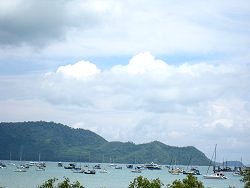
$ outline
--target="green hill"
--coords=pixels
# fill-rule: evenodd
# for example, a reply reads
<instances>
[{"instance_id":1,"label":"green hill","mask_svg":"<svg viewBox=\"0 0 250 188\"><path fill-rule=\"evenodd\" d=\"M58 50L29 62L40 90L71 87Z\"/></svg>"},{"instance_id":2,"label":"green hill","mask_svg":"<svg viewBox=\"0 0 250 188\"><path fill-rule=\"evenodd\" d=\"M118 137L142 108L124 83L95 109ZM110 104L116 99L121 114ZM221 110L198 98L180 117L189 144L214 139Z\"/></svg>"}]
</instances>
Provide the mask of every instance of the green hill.
<instances>
[{"instance_id":1,"label":"green hill","mask_svg":"<svg viewBox=\"0 0 250 188\"><path fill-rule=\"evenodd\" d=\"M129 142L109 142L100 136L88 130L80 129L74 129L64 125L52 122L46 122L41 121L37 122L28 122L6 123L0 123L0 159L9 159L11 154L12 160L18 160L21 158L23 160L37 160L40 154L41 160L48 161L72 161L95 162L139 163L155 162L161 164L168 164L176 160L178 164L188 164L192 157L191 164L200 165L205 165L209 164L209 160L202 152L191 146L185 147L175 147L169 146L157 141L149 143L136 145L136 144Z\"/></svg>"}]
</instances>

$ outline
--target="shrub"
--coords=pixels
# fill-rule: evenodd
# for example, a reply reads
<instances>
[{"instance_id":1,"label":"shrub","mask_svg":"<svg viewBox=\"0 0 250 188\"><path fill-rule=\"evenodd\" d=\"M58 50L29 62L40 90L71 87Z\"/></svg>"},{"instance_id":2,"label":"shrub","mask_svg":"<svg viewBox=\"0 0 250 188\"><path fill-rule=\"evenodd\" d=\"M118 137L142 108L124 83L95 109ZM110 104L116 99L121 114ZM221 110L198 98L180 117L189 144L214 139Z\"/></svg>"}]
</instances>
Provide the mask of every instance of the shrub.
<instances>
[{"instance_id":1,"label":"shrub","mask_svg":"<svg viewBox=\"0 0 250 188\"><path fill-rule=\"evenodd\" d=\"M133 180L133 182L130 182L129 188L161 188L162 185L163 187L163 185L159 179L157 178L158 179L154 179L150 181L148 179L141 176L138 177Z\"/></svg>"},{"instance_id":2,"label":"shrub","mask_svg":"<svg viewBox=\"0 0 250 188\"><path fill-rule=\"evenodd\" d=\"M173 188L204 188L203 184L201 184L203 183L199 181L198 182L197 177L194 176L190 174L188 176L181 181L180 180L176 180L172 183L173 184L168 187Z\"/></svg>"},{"instance_id":3,"label":"shrub","mask_svg":"<svg viewBox=\"0 0 250 188\"><path fill-rule=\"evenodd\" d=\"M46 181L40 186L37 187L40 188L84 188L84 186L83 186L77 181L73 183L70 183L70 182L69 178L64 177L64 181L62 182L60 182L56 185L54 185L55 183L58 179L55 178L51 179L50 179Z\"/></svg>"},{"instance_id":4,"label":"shrub","mask_svg":"<svg viewBox=\"0 0 250 188\"><path fill-rule=\"evenodd\" d=\"M243 173L243 177L241 181L243 181L245 183L244 188L250 188L250 168L246 168L246 169Z\"/></svg>"}]
</instances>

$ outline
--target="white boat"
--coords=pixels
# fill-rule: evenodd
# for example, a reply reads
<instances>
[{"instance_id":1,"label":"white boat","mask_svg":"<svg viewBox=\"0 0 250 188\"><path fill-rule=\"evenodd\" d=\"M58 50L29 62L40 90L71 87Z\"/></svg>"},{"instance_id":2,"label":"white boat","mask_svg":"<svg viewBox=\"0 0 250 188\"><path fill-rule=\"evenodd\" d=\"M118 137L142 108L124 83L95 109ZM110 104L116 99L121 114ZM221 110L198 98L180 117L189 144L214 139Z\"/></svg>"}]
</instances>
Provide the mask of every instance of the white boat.
<instances>
[{"instance_id":1,"label":"white boat","mask_svg":"<svg viewBox=\"0 0 250 188\"><path fill-rule=\"evenodd\" d=\"M206 179L229 179L222 173L218 173L220 172L209 175L204 175L202 176Z\"/></svg>"},{"instance_id":2,"label":"white boat","mask_svg":"<svg viewBox=\"0 0 250 188\"><path fill-rule=\"evenodd\" d=\"M97 172L93 169L89 169L83 172L86 174L95 174Z\"/></svg>"},{"instance_id":3,"label":"white boat","mask_svg":"<svg viewBox=\"0 0 250 188\"><path fill-rule=\"evenodd\" d=\"M122 169L122 166L116 166L115 169Z\"/></svg>"},{"instance_id":4,"label":"white boat","mask_svg":"<svg viewBox=\"0 0 250 188\"><path fill-rule=\"evenodd\" d=\"M86 171L84 169L78 168L76 169L72 169L72 172L75 173L84 173Z\"/></svg>"},{"instance_id":5,"label":"white boat","mask_svg":"<svg viewBox=\"0 0 250 188\"><path fill-rule=\"evenodd\" d=\"M237 171L233 173L233 176L242 176L241 172L239 171Z\"/></svg>"},{"instance_id":6,"label":"white boat","mask_svg":"<svg viewBox=\"0 0 250 188\"><path fill-rule=\"evenodd\" d=\"M41 166L37 166L36 171L45 171L45 167Z\"/></svg>"},{"instance_id":7,"label":"white boat","mask_svg":"<svg viewBox=\"0 0 250 188\"><path fill-rule=\"evenodd\" d=\"M152 162L149 164L145 164L144 167L151 170L161 170L161 166L158 165Z\"/></svg>"},{"instance_id":8,"label":"white boat","mask_svg":"<svg viewBox=\"0 0 250 188\"><path fill-rule=\"evenodd\" d=\"M214 169L214 174L209 174L203 175L203 178L208 179L228 179L228 177L226 177L223 173L219 172L215 172L215 171ZM213 152L214 160L214 168L215 170L216 157L216 153L217 143L215 146L214 154ZM207 172L207 174L210 167L209 165ZM212 162L213 158L213 156L211 160Z\"/></svg>"},{"instance_id":9,"label":"white boat","mask_svg":"<svg viewBox=\"0 0 250 188\"><path fill-rule=\"evenodd\" d=\"M14 171L17 172L26 172L28 171L24 168L18 168Z\"/></svg>"},{"instance_id":10,"label":"white boat","mask_svg":"<svg viewBox=\"0 0 250 188\"><path fill-rule=\"evenodd\" d=\"M178 168L173 168L169 170L169 174L170 173L173 175L180 175L178 174L182 173L182 169Z\"/></svg>"},{"instance_id":11,"label":"white boat","mask_svg":"<svg viewBox=\"0 0 250 188\"><path fill-rule=\"evenodd\" d=\"M107 173L109 172L105 169L102 169L98 171L101 173Z\"/></svg>"},{"instance_id":12,"label":"white boat","mask_svg":"<svg viewBox=\"0 0 250 188\"><path fill-rule=\"evenodd\" d=\"M132 170L131 171L131 172L136 173L141 173L143 171L140 169L134 169Z\"/></svg>"}]
</instances>

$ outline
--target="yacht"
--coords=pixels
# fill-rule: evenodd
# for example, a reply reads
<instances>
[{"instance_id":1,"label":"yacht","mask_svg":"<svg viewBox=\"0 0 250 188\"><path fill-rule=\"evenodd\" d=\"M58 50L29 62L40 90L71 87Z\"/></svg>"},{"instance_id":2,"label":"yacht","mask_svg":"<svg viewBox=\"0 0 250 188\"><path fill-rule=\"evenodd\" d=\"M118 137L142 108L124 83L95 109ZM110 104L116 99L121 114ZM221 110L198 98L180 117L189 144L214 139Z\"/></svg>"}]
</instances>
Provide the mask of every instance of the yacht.
<instances>
[{"instance_id":1,"label":"yacht","mask_svg":"<svg viewBox=\"0 0 250 188\"><path fill-rule=\"evenodd\" d=\"M202 176L206 179L229 179L222 173L216 172L218 173L216 173L209 175L204 175Z\"/></svg>"},{"instance_id":2,"label":"yacht","mask_svg":"<svg viewBox=\"0 0 250 188\"><path fill-rule=\"evenodd\" d=\"M149 164L145 164L144 167L151 170L161 170L161 167L158 165L152 162Z\"/></svg>"}]
</instances>

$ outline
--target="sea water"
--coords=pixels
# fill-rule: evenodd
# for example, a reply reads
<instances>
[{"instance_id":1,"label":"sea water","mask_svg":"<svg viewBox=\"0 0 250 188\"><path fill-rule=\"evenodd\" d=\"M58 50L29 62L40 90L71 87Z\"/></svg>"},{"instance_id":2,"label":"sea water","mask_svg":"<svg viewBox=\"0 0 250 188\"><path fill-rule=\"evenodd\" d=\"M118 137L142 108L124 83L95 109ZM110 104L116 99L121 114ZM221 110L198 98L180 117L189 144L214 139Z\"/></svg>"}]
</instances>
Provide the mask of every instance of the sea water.
<instances>
[{"instance_id":1,"label":"sea water","mask_svg":"<svg viewBox=\"0 0 250 188\"><path fill-rule=\"evenodd\" d=\"M171 184L174 180L179 179L181 180L187 176L182 174L178 175L173 175L168 172L168 168L162 165L162 170L142 170L142 173L134 173L123 164L119 164L119 166L122 166L122 169L116 169L112 167L108 164L101 164L102 169L106 169L109 173L100 173L98 169L96 170L96 174L73 173L72 170L66 169L62 167L58 167L56 162L46 162L46 167L45 171L37 171L35 166L30 167L26 172L15 172L16 166L8 164L6 168L0 169L0 187L11 188L35 188L43 183L47 180L53 178L57 178L58 182L63 181L65 177L69 178L71 183L78 181L87 188L127 188L131 181L138 176L142 176L150 179L154 179L159 178L164 185ZM224 173L230 179L222 180L204 179L202 175L197 176L198 180L202 181L205 187L218 188L227 188L232 187L239 188L243 188L244 184L240 181L241 177L237 177L230 173ZM76 165L83 167L87 170L86 164L91 168L96 164L79 163ZM206 174L208 167L200 166L198 168L202 174ZM63 165L66 166L69 164L65 162ZM6 161L3 163L7 164L10 162ZM18 162L13 162L17 165L18 165ZM184 170L187 168L183 165ZM208 173L212 173L211 169Z\"/></svg>"}]
</instances>

